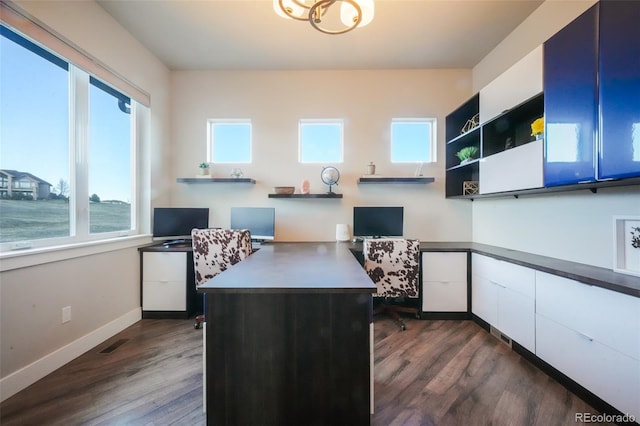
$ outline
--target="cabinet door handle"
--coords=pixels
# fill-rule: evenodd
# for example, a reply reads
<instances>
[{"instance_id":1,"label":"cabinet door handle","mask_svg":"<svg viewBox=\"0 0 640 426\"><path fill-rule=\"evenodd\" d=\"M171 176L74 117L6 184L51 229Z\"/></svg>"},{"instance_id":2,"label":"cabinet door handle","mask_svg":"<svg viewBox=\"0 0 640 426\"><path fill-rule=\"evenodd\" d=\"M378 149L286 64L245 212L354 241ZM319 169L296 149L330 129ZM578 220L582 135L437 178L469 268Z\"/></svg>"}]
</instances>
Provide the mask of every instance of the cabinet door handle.
<instances>
[{"instance_id":1,"label":"cabinet door handle","mask_svg":"<svg viewBox=\"0 0 640 426\"><path fill-rule=\"evenodd\" d=\"M448 284L452 281L443 281L445 280L441 281L440 280L441 284Z\"/></svg>"},{"instance_id":2,"label":"cabinet door handle","mask_svg":"<svg viewBox=\"0 0 640 426\"><path fill-rule=\"evenodd\" d=\"M590 337L590 336L585 334L578 331L576 331L580 337L590 342L593 342L594 338Z\"/></svg>"}]
</instances>

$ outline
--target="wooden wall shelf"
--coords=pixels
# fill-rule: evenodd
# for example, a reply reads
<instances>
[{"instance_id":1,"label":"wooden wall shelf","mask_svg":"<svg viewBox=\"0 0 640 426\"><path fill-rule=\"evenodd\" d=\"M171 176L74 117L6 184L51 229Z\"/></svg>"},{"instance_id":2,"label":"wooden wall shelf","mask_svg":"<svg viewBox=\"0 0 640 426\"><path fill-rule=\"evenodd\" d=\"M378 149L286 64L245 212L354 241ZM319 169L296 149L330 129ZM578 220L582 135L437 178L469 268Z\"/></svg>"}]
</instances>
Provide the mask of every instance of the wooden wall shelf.
<instances>
[{"instance_id":1,"label":"wooden wall shelf","mask_svg":"<svg viewBox=\"0 0 640 426\"><path fill-rule=\"evenodd\" d=\"M415 177L377 177L374 176L370 177L360 177L357 184L389 184L400 183L421 184L425 184L434 182L436 180L432 177L421 177L423 176Z\"/></svg>"},{"instance_id":2,"label":"wooden wall shelf","mask_svg":"<svg viewBox=\"0 0 640 426\"><path fill-rule=\"evenodd\" d=\"M323 194L268 194L268 197L271 198L299 199L312 198L324 198L335 199L342 198L344 194L330 193L325 193Z\"/></svg>"},{"instance_id":3,"label":"wooden wall shelf","mask_svg":"<svg viewBox=\"0 0 640 426\"><path fill-rule=\"evenodd\" d=\"M205 177L201 178L178 178L175 180L179 183L247 183L254 184L256 183L255 179L247 178L224 178Z\"/></svg>"}]
</instances>

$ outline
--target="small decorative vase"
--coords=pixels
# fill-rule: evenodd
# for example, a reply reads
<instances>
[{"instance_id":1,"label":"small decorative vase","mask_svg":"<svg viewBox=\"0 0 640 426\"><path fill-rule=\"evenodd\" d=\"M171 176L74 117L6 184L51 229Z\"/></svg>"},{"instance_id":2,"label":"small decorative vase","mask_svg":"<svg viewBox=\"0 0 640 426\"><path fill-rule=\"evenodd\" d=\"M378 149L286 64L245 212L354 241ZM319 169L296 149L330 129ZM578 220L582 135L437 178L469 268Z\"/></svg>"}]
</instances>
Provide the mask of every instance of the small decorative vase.
<instances>
[{"instance_id":1,"label":"small decorative vase","mask_svg":"<svg viewBox=\"0 0 640 426\"><path fill-rule=\"evenodd\" d=\"M367 168L368 171L368 175L375 175L376 166L375 165L373 162L370 162Z\"/></svg>"},{"instance_id":2,"label":"small decorative vase","mask_svg":"<svg viewBox=\"0 0 640 426\"><path fill-rule=\"evenodd\" d=\"M307 180L303 180L301 184L300 189L301 194L309 194L310 190L310 182Z\"/></svg>"},{"instance_id":3,"label":"small decorative vase","mask_svg":"<svg viewBox=\"0 0 640 426\"><path fill-rule=\"evenodd\" d=\"M535 135L535 140L542 140L543 138L543 134L541 133L539 133Z\"/></svg>"},{"instance_id":4,"label":"small decorative vase","mask_svg":"<svg viewBox=\"0 0 640 426\"><path fill-rule=\"evenodd\" d=\"M201 168L203 167L199 168L200 174L201 175L208 175L209 173L209 169L207 168Z\"/></svg>"},{"instance_id":5,"label":"small decorative vase","mask_svg":"<svg viewBox=\"0 0 640 426\"><path fill-rule=\"evenodd\" d=\"M233 168L231 171L230 176L233 178L239 178L243 177L243 173L241 169L239 168Z\"/></svg>"}]
</instances>

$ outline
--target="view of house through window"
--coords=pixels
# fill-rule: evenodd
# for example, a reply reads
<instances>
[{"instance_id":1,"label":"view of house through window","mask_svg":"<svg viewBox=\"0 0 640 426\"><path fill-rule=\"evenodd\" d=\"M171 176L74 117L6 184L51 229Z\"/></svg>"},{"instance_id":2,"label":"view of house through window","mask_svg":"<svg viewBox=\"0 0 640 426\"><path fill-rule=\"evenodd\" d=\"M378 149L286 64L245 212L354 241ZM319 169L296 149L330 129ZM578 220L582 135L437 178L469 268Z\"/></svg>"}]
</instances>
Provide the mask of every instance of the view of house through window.
<instances>
[{"instance_id":1,"label":"view of house through window","mask_svg":"<svg viewBox=\"0 0 640 426\"><path fill-rule=\"evenodd\" d=\"M391 162L404 162L423 163L436 161L435 155L436 139L435 119L393 119L391 125Z\"/></svg>"},{"instance_id":2,"label":"view of house through window","mask_svg":"<svg viewBox=\"0 0 640 426\"><path fill-rule=\"evenodd\" d=\"M2 118L0 135L0 249L23 248L13 242L29 242L23 246L44 246L90 239L90 234L114 232L132 232L134 172L132 154L134 143L132 119L133 102L123 94L96 80L85 72L6 27L1 26L0 49L2 56L0 63L0 114Z\"/></svg>"},{"instance_id":3,"label":"view of house through window","mask_svg":"<svg viewBox=\"0 0 640 426\"><path fill-rule=\"evenodd\" d=\"M303 163L341 163L343 160L343 121L336 119L306 119L299 122L299 161Z\"/></svg>"}]
</instances>

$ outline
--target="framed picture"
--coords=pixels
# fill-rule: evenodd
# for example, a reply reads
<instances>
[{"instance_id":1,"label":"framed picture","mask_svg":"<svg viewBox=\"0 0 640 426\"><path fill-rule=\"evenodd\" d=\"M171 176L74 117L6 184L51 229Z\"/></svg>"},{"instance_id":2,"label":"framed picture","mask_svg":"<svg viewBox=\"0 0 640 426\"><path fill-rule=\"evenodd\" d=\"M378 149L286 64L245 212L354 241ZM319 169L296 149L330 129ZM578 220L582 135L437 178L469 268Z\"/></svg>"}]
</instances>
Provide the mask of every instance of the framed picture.
<instances>
[{"instance_id":1,"label":"framed picture","mask_svg":"<svg viewBox=\"0 0 640 426\"><path fill-rule=\"evenodd\" d=\"M614 236L614 256L613 271L638 276L640 276L640 217L620 216L614 216L613 226Z\"/></svg>"}]
</instances>

